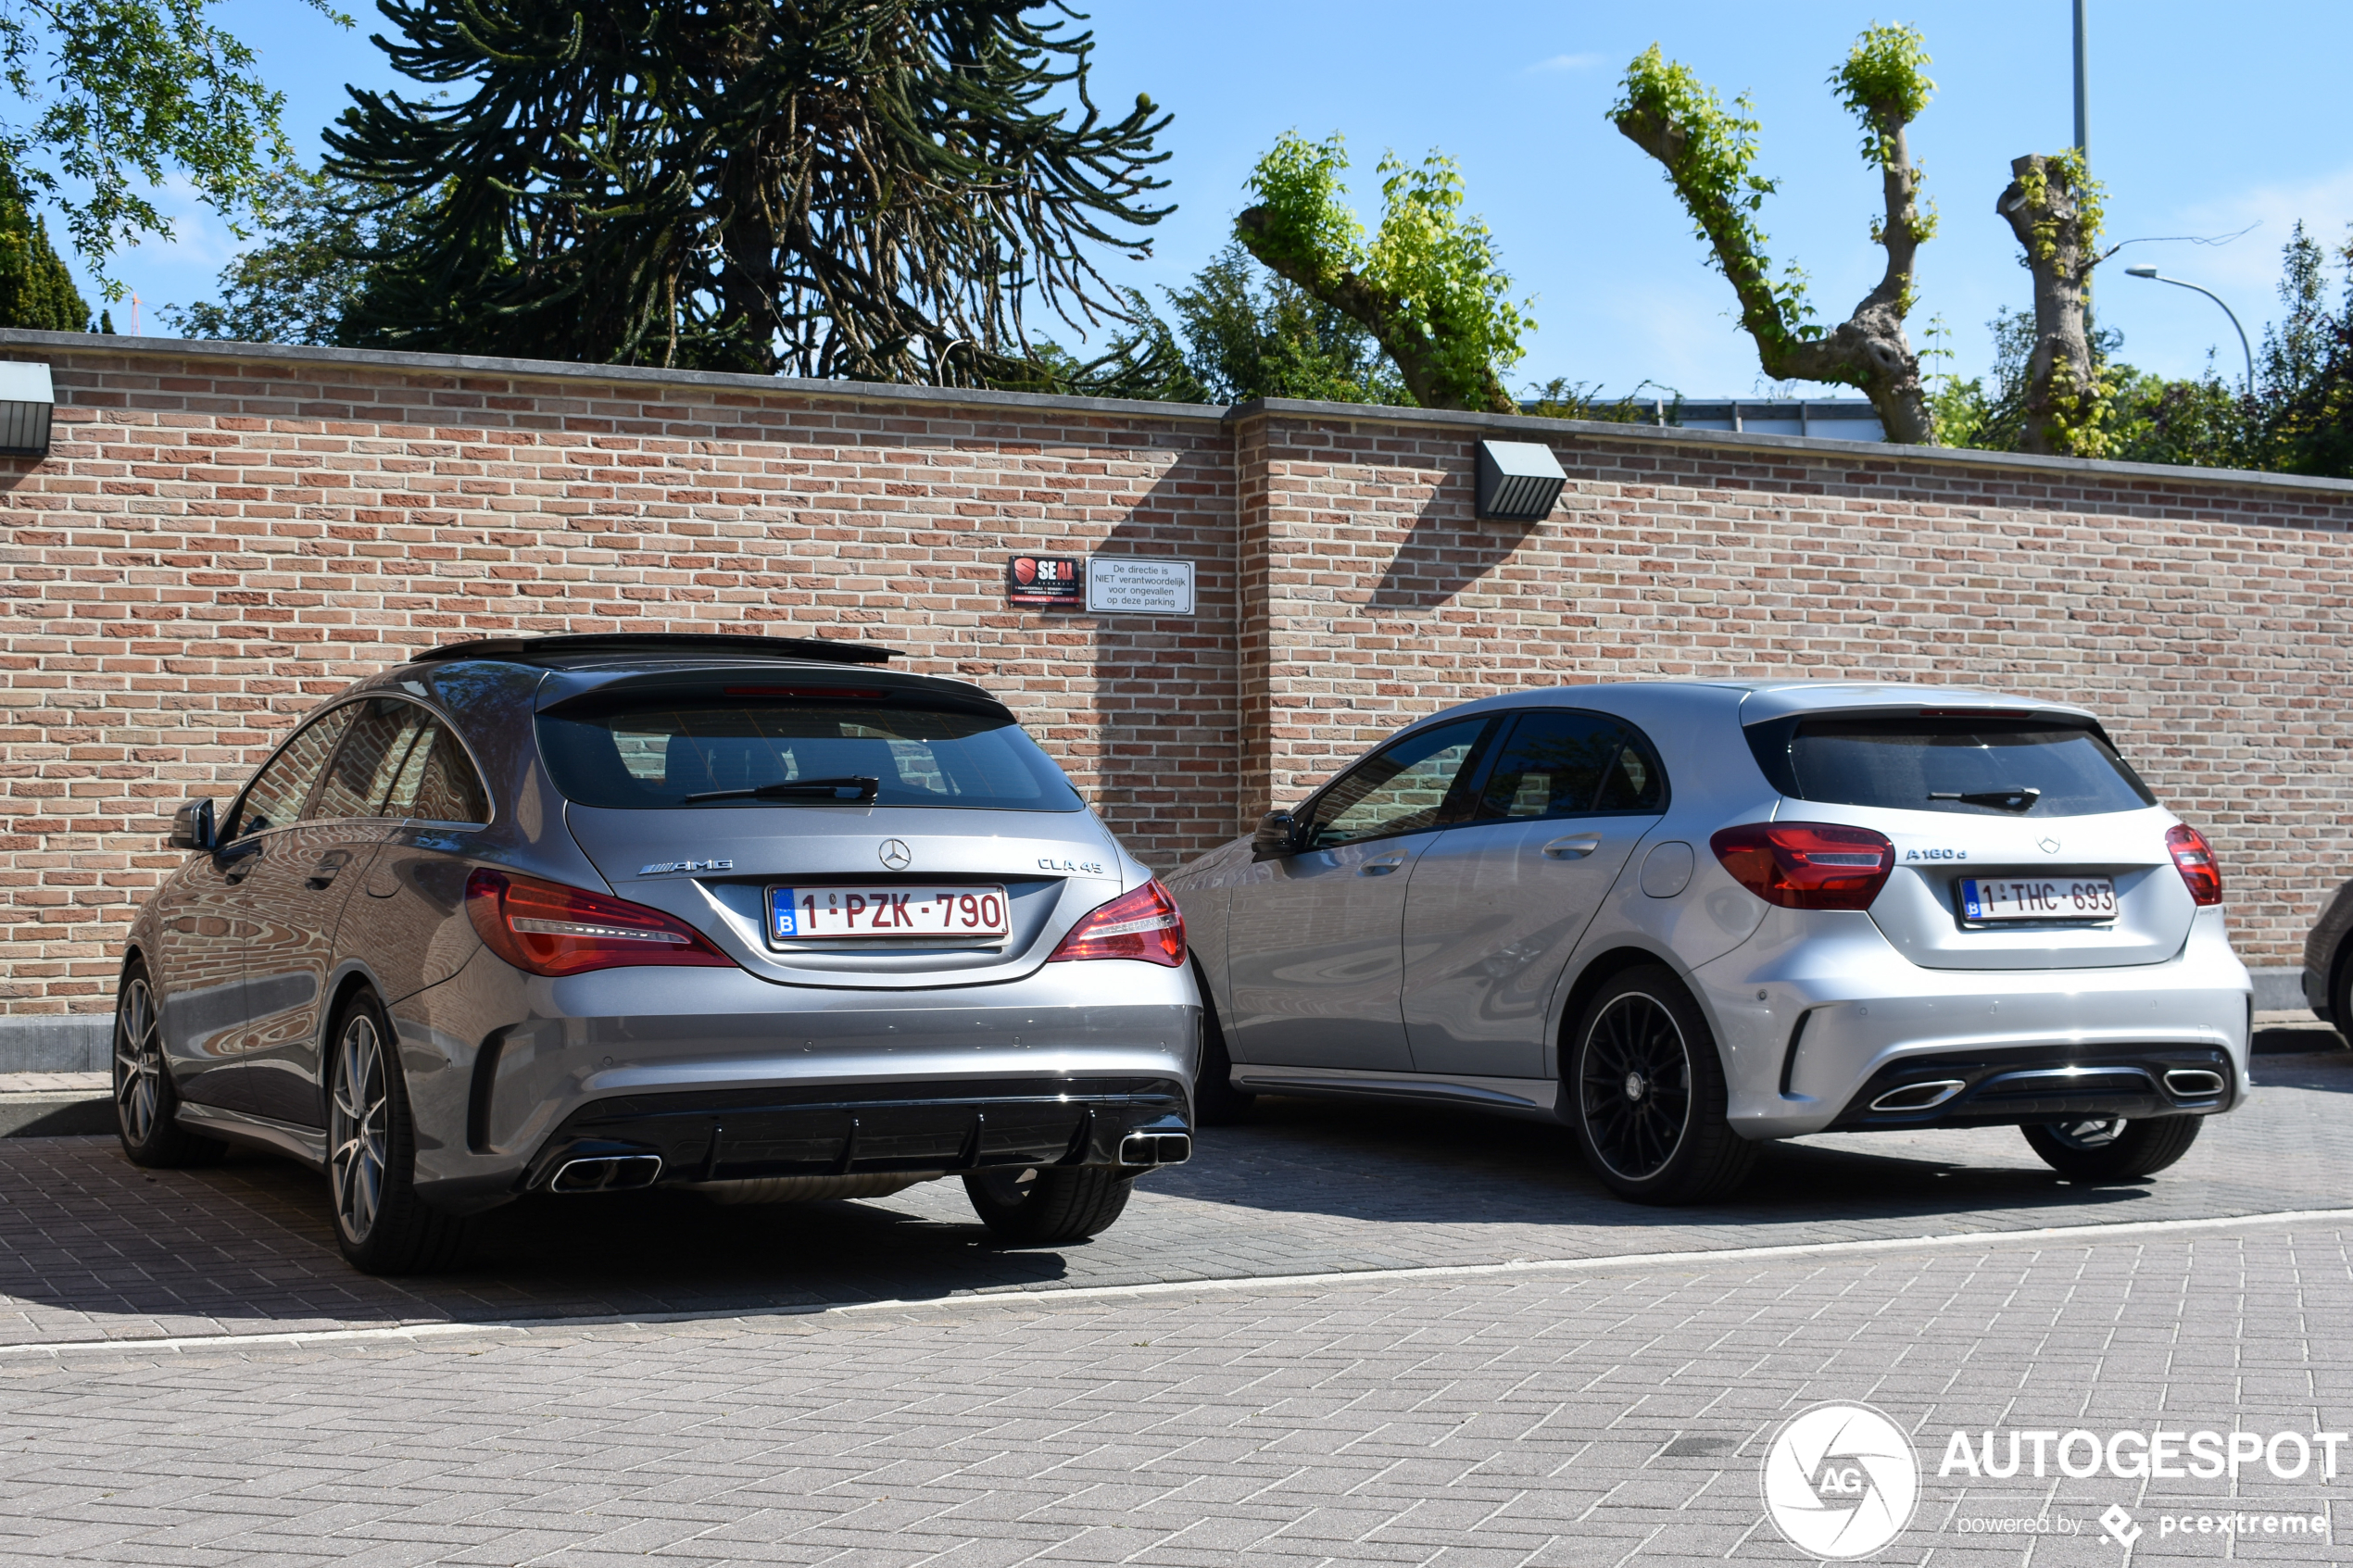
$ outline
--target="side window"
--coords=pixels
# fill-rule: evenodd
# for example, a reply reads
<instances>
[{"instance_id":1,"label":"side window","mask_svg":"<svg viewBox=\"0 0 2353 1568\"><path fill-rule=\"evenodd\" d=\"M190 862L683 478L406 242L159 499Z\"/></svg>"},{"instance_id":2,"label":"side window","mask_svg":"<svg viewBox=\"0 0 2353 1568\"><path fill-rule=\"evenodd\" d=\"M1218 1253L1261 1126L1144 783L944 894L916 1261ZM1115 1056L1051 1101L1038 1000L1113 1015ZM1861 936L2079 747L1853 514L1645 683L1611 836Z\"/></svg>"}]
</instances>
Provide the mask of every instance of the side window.
<instances>
[{"instance_id":1,"label":"side window","mask_svg":"<svg viewBox=\"0 0 2353 1568\"><path fill-rule=\"evenodd\" d=\"M378 698L369 701L336 754L312 811L315 816L329 819L378 816L415 749L430 735L434 722L428 710L399 698Z\"/></svg>"},{"instance_id":2,"label":"side window","mask_svg":"<svg viewBox=\"0 0 2353 1568\"><path fill-rule=\"evenodd\" d=\"M1521 714L1516 721L1481 792L1478 821L1532 820L1602 812L1662 810L1666 784L1648 743L1631 726L1605 715L1579 710L1559 709Z\"/></svg>"},{"instance_id":3,"label":"side window","mask_svg":"<svg viewBox=\"0 0 2353 1568\"><path fill-rule=\"evenodd\" d=\"M380 814L447 822L483 823L488 821L487 798L465 749L447 730L435 721L427 736L412 746Z\"/></svg>"},{"instance_id":4,"label":"side window","mask_svg":"<svg viewBox=\"0 0 2353 1568\"><path fill-rule=\"evenodd\" d=\"M296 822L326 759L351 721L356 706L348 705L333 710L301 729L262 769L243 796L233 820L220 836L224 844Z\"/></svg>"},{"instance_id":5,"label":"side window","mask_svg":"<svg viewBox=\"0 0 2353 1568\"><path fill-rule=\"evenodd\" d=\"M1483 717L1439 726L1415 734L1378 751L1342 777L1317 800L1306 841L1308 849L1320 849L1364 839L1410 833L1439 825L1443 809L1490 720Z\"/></svg>"}]
</instances>

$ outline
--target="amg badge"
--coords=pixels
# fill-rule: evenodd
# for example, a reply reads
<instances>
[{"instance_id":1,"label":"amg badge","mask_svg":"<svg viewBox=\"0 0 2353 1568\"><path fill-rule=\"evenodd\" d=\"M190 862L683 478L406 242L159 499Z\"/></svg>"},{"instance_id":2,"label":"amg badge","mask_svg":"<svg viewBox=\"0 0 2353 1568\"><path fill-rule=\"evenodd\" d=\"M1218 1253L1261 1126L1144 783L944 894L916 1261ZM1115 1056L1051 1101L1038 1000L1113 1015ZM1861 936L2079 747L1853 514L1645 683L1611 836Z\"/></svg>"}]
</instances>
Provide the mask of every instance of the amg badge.
<instances>
[{"instance_id":1,"label":"amg badge","mask_svg":"<svg viewBox=\"0 0 2353 1568\"><path fill-rule=\"evenodd\" d=\"M644 866L637 874L644 876L681 872L691 872L731 870L735 867L732 859L703 859L654 863Z\"/></svg>"}]
</instances>

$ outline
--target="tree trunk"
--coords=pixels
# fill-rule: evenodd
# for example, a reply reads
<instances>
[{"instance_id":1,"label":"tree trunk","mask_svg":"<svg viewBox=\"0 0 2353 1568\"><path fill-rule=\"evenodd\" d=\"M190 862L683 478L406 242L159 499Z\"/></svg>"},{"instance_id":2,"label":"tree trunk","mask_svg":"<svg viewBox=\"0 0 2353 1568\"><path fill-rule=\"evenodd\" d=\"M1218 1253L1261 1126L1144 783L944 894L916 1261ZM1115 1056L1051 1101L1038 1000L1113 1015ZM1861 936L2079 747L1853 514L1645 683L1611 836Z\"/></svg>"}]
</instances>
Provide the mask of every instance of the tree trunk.
<instances>
[{"instance_id":1,"label":"tree trunk","mask_svg":"<svg viewBox=\"0 0 2353 1568\"><path fill-rule=\"evenodd\" d=\"M1252 207L1238 216L1235 225L1236 237L1257 259L1320 301L1362 324L1390 355L1416 404L1424 408L1466 409L1506 414L1521 411L1490 366L1481 376L1482 401L1471 403L1448 395L1439 371L1436 347L1420 326L1404 319L1397 302L1350 269L1341 266L1326 274L1261 241L1271 217L1264 207Z\"/></svg>"},{"instance_id":2,"label":"tree trunk","mask_svg":"<svg viewBox=\"0 0 2353 1568\"><path fill-rule=\"evenodd\" d=\"M2008 222L2026 253L2032 275L2037 339L2029 362L2021 447L2029 452L2083 456L2098 397L2096 370L2087 332L2085 304L2090 270L2097 259L2089 254L2090 232L2076 166L2068 158L2031 155L2012 160L2014 178L1997 203L1997 212Z\"/></svg>"}]
</instances>

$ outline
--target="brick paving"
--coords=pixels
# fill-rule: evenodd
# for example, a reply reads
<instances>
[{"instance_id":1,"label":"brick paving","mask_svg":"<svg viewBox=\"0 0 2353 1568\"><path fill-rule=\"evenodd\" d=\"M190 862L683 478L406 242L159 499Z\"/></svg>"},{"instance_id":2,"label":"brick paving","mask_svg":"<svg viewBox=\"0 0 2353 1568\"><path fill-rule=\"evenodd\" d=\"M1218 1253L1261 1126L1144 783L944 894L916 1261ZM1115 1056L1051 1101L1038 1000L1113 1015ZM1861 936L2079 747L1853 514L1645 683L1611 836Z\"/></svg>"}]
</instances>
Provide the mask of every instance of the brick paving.
<instances>
[{"instance_id":1,"label":"brick paving","mask_svg":"<svg viewBox=\"0 0 2353 1568\"><path fill-rule=\"evenodd\" d=\"M808 1564L1596 1564L1802 1560L1761 1519L1758 1459L1779 1422L1818 1400L1869 1400L1913 1432L1925 1466L1919 1511L1881 1562L2110 1563L2124 1556L2098 1540L2097 1513L2120 1502L2149 1530L2138 1556L2220 1558L2230 1542L2155 1535L2158 1512L2282 1511L2353 1528L2338 1481L1966 1480L1935 1473L1951 1429L2341 1431L2353 1412L2353 1225L2251 1223L2245 1233L2035 1244L1994 1236L1967 1248L1743 1262L1642 1263L1579 1277L1294 1286L1189 1299L981 1298L863 1313L571 1329L428 1345L225 1348L173 1355L134 1346L0 1362L0 1561L128 1563ZM2081 1533L2024 1543L1960 1533L1961 1520L2070 1522ZM2244 1543L2236 1556L2284 1563L2341 1561L2328 1538Z\"/></svg>"},{"instance_id":2,"label":"brick paving","mask_svg":"<svg viewBox=\"0 0 2353 1568\"><path fill-rule=\"evenodd\" d=\"M354 1273L333 1249L321 1179L285 1161L252 1155L210 1171L141 1173L106 1138L0 1139L0 1343L319 1330L456 1321L774 1310L1001 1291L1611 1256L2353 1207L2353 1052L2258 1058L2260 1085L2250 1107L2210 1123L2184 1162L2149 1183L2088 1188L2058 1182L2011 1131L1824 1136L1770 1148L1748 1188L1724 1207L1661 1211L1619 1203L1581 1169L1566 1130L1466 1113L1274 1100L1248 1126L1206 1131L1195 1163L1146 1178L1119 1224L1089 1244L1060 1248L1000 1248L975 1222L958 1182L936 1182L876 1202L721 1208L683 1193L525 1200L483 1218L470 1266L445 1277L393 1282Z\"/></svg>"},{"instance_id":3,"label":"brick paving","mask_svg":"<svg viewBox=\"0 0 2353 1568\"><path fill-rule=\"evenodd\" d=\"M515 1206L491 1218L474 1264L447 1278L387 1283L351 1273L333 1252L314 1177L260 1158L206 1172L141 1173L95 1138L0 1141L0 1562L675 1564L1386 1563L1459 1565L1803 1560L1761 1517L1758 1457L1780 1420L1818 1400L1869 1400L1915 1433L1927 1470L1916 1521L1880 1562L2126 1563L2095 1516L2119 1502L2147 1530L2133 1556L2344 1562L2333 1540L2158 1537L2165 1512L2290 1510L2353 1530L2334 1482L1942 1479L1934 1472L1951 1429L2347 1431L2353 1417L2353 1216L2212 1225L2231 1216L2353 1208L2353 1053L2259 1058L2256 1101L2210 1126L2184 1164L2152 1182L2082 1190L2053 1179L2010 1133L1823 1137L1773 1149L1740 1202L1701 1212L1630 1210L1600 1192L1555 1131L1486 1119L1272 1101L1252 1125L1210 1133L1199 1163L1151 1179L1116 1228L1088 1246L1014 1250L988 1245L949 1183L874 1203L724 1209L654 1196ZM1365 1279L1349 1272L1500 1262L1589 1259L1579 1271ZM145 1339L339 1329L359 1339L160 1347ZM2071 1524L2071 1537L1962 1534L1982 1519ZM398 1324L509 1323L416 1339L370 1336ZM1812 1245L1810 1254L1734 1259L1723 1248ZM2131 1223L2110 1236L2033 1236L2029 1230Z\"/></svg>"}]
</instances>

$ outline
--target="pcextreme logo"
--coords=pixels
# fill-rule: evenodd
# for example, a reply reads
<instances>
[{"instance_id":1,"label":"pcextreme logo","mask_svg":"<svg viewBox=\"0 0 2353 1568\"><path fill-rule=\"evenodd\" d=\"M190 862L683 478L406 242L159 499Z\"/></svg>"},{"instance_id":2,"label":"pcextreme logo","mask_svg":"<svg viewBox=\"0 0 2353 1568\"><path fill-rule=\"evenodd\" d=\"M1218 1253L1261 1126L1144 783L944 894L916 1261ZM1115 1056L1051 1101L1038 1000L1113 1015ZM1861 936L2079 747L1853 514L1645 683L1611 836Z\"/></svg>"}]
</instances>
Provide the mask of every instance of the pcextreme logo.
<instances>
[{"instance_id":1,"label":"pcextreme logo","mask_svg":"<svg viewBox=\"0 0 2353 1568\"><path fill-rule=\"evenodd\" d=\"M1909 1524L1919 1495L1920 1471L1917 1454L1906 1432L1881 1411L1866 1405L1833 1403L1813 1407L1785 1422L1768 1449L1761 1479L1767 1514L1784 1537L1800 1549L1823 1560L1850 1560L1869 1556L1894 1540Z\"/></svg>"}]
</instances>

